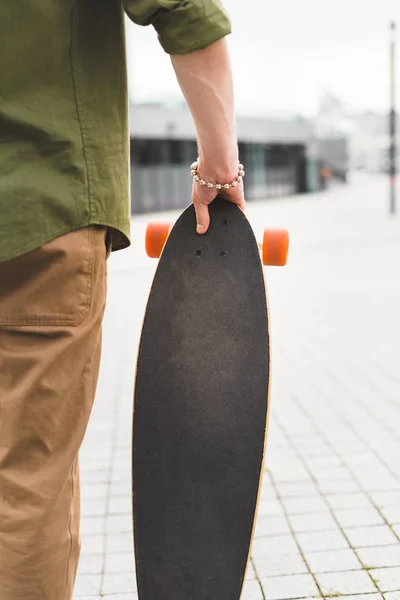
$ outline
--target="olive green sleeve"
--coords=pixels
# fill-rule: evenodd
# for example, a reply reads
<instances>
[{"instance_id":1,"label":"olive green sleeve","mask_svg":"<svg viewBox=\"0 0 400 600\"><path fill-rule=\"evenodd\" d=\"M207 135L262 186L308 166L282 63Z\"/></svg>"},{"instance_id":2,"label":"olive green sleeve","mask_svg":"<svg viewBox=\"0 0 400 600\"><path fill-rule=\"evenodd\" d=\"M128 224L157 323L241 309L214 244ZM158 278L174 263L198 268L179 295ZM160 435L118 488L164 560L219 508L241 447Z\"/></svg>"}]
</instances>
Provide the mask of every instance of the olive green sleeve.
<instances>
[{"instance_id":1,"label":"olive green sleeve","mask_svg":"<svg viewBox=\"0 0 400 600\"><path fill-rule=\"evenodd\" d=\"M231 33L231 23L222 5L220 0L123 0L125 11L132 21L140 25L153 25L158 33L159 40L166 53L173 55L184 54L203 49L225 36Z\"/></svg>"}]
</instances>

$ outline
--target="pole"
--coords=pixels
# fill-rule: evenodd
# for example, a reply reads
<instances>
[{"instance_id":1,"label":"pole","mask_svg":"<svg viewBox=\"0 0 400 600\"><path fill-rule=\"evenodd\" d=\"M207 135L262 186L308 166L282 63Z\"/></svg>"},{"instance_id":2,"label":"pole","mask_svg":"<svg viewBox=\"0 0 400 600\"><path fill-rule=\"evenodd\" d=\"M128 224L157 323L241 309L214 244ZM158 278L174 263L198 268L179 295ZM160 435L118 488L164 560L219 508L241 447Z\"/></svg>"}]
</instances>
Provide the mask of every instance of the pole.
<instances>
[{"instance_id":1,"label":"pole","mask_svg":"<svg viewBox=\"0 0 400 600\"><path fill-rule=\"evenodd\" d=\"M390 214L396 214L396 186L397 170L396 135L396 28L397 30L396 24L393 20L390 25L390 106L390 147L389 151L390 165Z\"/></svg>"}]
</instances>

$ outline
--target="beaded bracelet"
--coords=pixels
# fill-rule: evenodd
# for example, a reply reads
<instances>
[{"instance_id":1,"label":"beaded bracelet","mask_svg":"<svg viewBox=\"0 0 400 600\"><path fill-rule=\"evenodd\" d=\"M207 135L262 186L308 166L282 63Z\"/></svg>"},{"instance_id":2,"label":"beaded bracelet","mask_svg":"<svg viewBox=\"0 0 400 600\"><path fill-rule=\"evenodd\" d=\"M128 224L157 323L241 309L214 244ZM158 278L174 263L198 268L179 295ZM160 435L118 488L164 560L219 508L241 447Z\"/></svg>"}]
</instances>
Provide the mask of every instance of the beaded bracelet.
<instances>
[{"instance_id":1,"label":"beaded bracelet","mask_svg":"<svg viewBox=\"0 0 400 600\"><path fill-rule=\"evenodd\" d=\"M191 165L191 174L194 180L203 186L207 186L209 188L215 188L218 190L225 189L227 190L232 187L235 187L242 182L245 175L244 166L241 164L238 165L239 169L238 173L238 177L232 183L220 184L215 184L207 181L199 177L197 172L199 165L199 159Z\"/></svg>"}]
</instances>

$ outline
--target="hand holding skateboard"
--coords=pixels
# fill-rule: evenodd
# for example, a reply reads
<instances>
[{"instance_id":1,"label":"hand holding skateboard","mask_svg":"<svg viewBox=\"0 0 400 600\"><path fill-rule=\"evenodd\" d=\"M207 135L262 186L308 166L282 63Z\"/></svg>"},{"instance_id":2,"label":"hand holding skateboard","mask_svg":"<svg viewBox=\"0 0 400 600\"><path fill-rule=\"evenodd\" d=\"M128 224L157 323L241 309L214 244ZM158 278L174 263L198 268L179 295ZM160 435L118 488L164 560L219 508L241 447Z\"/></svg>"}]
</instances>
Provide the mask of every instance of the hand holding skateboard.
<instances>
[{"instance_id":1,"label":"hand holding skateboard","mask_svg":"<svg viewBox=\"0 0 400 600\"><path fill-rule=\"evenodd\" d=\"M197 226L196 230L198 234L203 234L207 232L210 222L209 212L208 208L212 201L218 196L222 197L232 203L235 204L244 212L246 203L245 203L243 183L241 182L227 189L218 190L214 187L209 187L206 185L201 185L195 180L193 181L192 200L195 210ZM238 174L237 167L229 169L225 169L222 174L220 170L217 174L215 169L208 167L206 163L199 164L199 174L201 171L201 176L206 181L223 181L230 182L235 181ZM240 169L243 169L243 165L239 165ZM197 173L197 171L192 171L192 173ZM244 174L245 171L239 171Z\"/></svg>"}]
</instances>

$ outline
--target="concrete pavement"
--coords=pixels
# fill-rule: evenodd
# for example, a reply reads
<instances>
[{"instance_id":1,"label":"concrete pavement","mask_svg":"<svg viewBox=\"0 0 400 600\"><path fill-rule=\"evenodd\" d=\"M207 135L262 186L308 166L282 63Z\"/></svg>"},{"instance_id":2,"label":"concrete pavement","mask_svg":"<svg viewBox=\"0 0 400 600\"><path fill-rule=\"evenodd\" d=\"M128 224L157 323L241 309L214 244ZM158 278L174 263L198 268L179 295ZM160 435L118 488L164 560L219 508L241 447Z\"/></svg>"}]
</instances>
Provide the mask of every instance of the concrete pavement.
<instances>
[{"instance_id":1,"label":"concrete pavement","mask_svg":"<svg viewBox=\"0 0 400 600\"><path fill-rule=\"evenodd\" d=\"M400 600L400 217L388 218L388 190L385 178L358 177L347 186L337 186L322 194L248 204L248 217L259 237L264 226L285 226L291 231L290 261L286 269L266 269L270 300L273 356L272 407L265 474L253 550L243 600L280 600L337 597ZM104 351L95 407L81 455L82 491L82 554L74 599L130 600L136 598L133 573L130 474L131 415L135 360L145 305L156 263L146 257L143 250L144 230L149 216L135 218L132 225L133 247L109 258L109 294L104 330Z\"/></svg>"}]
</instances>

